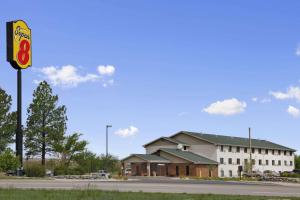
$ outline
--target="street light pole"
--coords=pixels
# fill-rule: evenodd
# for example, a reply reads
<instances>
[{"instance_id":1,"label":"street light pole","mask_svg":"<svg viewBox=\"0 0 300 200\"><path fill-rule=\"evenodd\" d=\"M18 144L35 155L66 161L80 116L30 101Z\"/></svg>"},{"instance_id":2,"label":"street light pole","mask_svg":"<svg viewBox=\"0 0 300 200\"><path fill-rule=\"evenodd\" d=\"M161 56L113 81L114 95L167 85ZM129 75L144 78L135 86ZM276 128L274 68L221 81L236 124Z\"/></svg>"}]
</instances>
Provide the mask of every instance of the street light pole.
<instances>
[{"instance_id":1,"label":"street light pole","mask_svg":"<svg viewBox=\"0 0 300 200\"><path fill-rule=\"evenodd\" d=\"M112 127L112 125L106 125L106 157L108 157L108 128Z\"/></svg>"}]
</instances>

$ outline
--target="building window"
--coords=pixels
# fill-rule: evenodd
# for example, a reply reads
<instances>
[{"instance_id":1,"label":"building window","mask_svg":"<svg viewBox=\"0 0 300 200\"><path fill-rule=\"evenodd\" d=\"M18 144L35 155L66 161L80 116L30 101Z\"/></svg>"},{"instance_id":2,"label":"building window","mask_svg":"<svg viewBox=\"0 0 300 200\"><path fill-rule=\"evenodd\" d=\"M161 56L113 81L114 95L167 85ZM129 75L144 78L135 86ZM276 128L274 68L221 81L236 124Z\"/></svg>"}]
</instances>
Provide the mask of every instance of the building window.
<instances>
[{"instance_id":1,"label":"building window","mask_svg":"<svg viewBox=\"0 0 300 200\"><path fill-rule=\"evenodd\" d=\"M184 150L186 151L187 150L187 146L184 146L183 149Z\"/></svg>"},{"instance_id":2,"label":"building window","mask_svg":"<svg viewBox=\"0 0 300 200\"><path fill-rule=\"evenodd\" d=\"M244 153L247 153L247 148L245 147L244 149Z\"/></svg>"},{"instance_id":3,"label":"building window","mask_svg":"<svg viewBox=\"0 0 300 200\"><path fill-rule=\"evenodd\" d=\"M228 164L232 164L232 158L229 158L228 160Z\"/></svg>"},{"instance_id":4,"label":"building window","mask_svg":"<svg viewBox=\"0 0 300 200\"><path fill-rule=\"evenodd\" d=\"M186 176L189 176L190 174L189 166L186 166Z\"/></svg>"},{"instance_id":5,"label":"building window","mask_svg":"<svg viewBox=\"0 0 300 200\"><path fill-rule=\"evenodd\" d=\"M263 160L259 159L259 165L262 165L262 161Z\"/></svg>"},{"instance_id":6,"label":"building window","mask_svg":"<svg viewBox=\"0 0 300 200\"><path fill-rule=\"evenodd\" d=\"M240 165L240 160L241 159L237 158L237 164Z\"/></svg>"},{"instance_id":7,"label":"building window","mask_svg":"<svg viewBox=\"0 0 300 200\"><path fill-rule=\"evenodd\" d=\"M269 165L269 160L266 160L266 165Z\"/></svg>"},{"instance_id":8,"label":"building window","mask_svg":"<svg viewBox=\"0 0 300 200\"><path fill-rule=\"evenodd\" d=\"M224 158L220 158L220 164L224 164Z\"/></svg>"},{"instance_id":9,"label":"building window","mask_svg":"<svg viewBox=\"0 0 300 200\"><path fill-rule=\"evenodd\" d=\"M221 177L224 177L224 170L221 170Z\"/></svg>"},{"instance_id":10,"label":"building window","mask_svg":"<svg viewBox=\"0 0 300 200\"><path fill-rule=\"evenodd\" d=\"M292 156L293 152L291 150L290 152L290 156Z\"/></svg>"},{"instance_id":11,"label":"building window","mask_svg":"<svg viewBox=\"0 0 300 200\"><path fill-rule=\"evenodd\" d=\"M286 153L288 152L284 151L284 155L286 155Z\"/></svg>"},{"instance_id":12,"label":"building window","mask_svg":"<svg viewBox=\"0 0 300 200\"><path fill-rule=\"evenodd\" d=\"M225 151L224 150L224 148L222 144L220 147L221 148L221 152Z\"/></svg>"},{"instance_id":13,"label":"building window","mask_svg":"<svg viewBox=\"0 0 300 200\"><path fill-rule=\"evenodd\" d=\"M287 161L285 159L284 164L286 167L287 165Z\"/></svg>"},{"instance_id":14,"label":"building window","mask_svg":"<svg viewBox=\"0 0 300 200\"><path fill-rule=\"evenodd\" d=\"M275 153L275 150L272 150L272 155L276 154Z\"/></svg>"},{"instance_id":15,"label":"building window","mask_svg":"<svg viewBox=\"0 0 300 200\"><path fill-rule=\"evenodd\" d=\"M281 155L281 150L278 150L278 155Z\"/></svg>"},{"instance_id":16,"label":"building window","mask_svg":"<svg viewBox=\"0 0 300 200\"><path fill-rule=\"evenodd\" d=\"M252 152L254 155L255 151L255 148L252 148Z\"/></svg>"},{"instance_id":17,"label":"building window","mask_svg":"<svg viewBox=\"0 0 300 200\"><path fill-rule=\"evenodd\" d=\"M281 160L278 160L278 165L281 166Z\"/></svg>"},{"instance_id":18,"label":"building window","mask_svg":"<svg viewBox=\"0 0 300 200\"><path fill-rule=\"evenodd\" d=\"M229 170L229 177L232 177L232 170Z\"/></svg>"},{"instance_id":19,"label":"building window","mask_svg":"<svg viewBox=\"0 0 300 200\"><path fill-rule=\"evenodd\" d=\"M240 147L236 147L236 152L240 153L238 152L240 152Z\"/></svg>"},{"instance_id":20,"label":"building window","mask_svg":"<svg viewBox=\"0 0 300 200\"><path fill-rule=\"evenodd\" d=\"M290 166L293 166L293 161L290 161Z\"/></svg>"},{"instance_id":21,"label":"building window","mask_svg":"<svg viewBox=\"0 0 300 200\"><path fill-rule=\"evenodd\" d=\"M261 149L259 147L258 152L260 155L261 153Z\"/></svg>"},{"instance_id":22,"label":"building window","mask_svg":"<svg viewBox=\"0 0 300 200\"><path fill-rule=\"evenodd\" d=\"M272 166L276 165L275 164L275 160L272 160Z\"/></svg>"},{"instance_id":23,"label":"building window","mask_svg":"<svg viewBox=\"0 0 300 200\"><path fill-rule=\"evenodd\" d=\"M229 146L229 147L228 151L231 152L232 152L232 146Z\"/></svg>"},{"instance_id":24,"label":"building window","mask_svg":"<svg viewBox=\"0 0 300 200\"><path fill-rule=\"evenodd\" d=\"M248 160L246 159L244 159L244 165L248 164Z\"/></svg>"},{"instance_id":25,"label":"building window","mask_svg":"<svg viewBox=\"0 0 300 200\"><path fill-rule=\"evenodd\" d=\"M268 149L265 149L265 154L268 154Z\"/></svg>"}]
</instances>

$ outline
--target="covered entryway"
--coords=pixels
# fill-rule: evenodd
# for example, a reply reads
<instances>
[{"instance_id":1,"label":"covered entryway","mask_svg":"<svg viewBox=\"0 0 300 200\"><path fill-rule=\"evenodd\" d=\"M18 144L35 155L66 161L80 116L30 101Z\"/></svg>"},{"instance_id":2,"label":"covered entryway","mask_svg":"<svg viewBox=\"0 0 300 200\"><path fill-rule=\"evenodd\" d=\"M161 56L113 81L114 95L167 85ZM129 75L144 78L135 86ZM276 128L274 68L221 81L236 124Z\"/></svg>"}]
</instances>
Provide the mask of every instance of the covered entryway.
<instances>
[{"instance_id":1,"label":"covered entryway","mask_svg":"<svg viewBox=\"0 0 300 200\"><path fill-rule=\"evenodd\" d=\"M169 162L170 164L170 161L166 159L156 155L146 154L133 154L128 157L122 160L122 175L126 175L125 171L127 171L126 166L130 166L131 170L131 175L134 176L165 176L167 175L167 171L166 167Z\"/></svg>"}]
</instances>

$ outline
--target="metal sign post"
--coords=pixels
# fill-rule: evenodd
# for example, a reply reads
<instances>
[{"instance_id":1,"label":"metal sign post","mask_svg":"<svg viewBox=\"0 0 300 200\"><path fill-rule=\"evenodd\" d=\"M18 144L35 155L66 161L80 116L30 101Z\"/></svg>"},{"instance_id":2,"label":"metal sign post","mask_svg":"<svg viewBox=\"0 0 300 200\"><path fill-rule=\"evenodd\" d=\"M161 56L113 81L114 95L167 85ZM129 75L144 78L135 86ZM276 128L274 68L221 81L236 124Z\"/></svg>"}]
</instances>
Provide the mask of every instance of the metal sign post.
<instances>
[{"instance_id":1,"label":"metal sign post","mask_svg":"<svg viewBox=\"0 0 300 200\"><path fill-rule=\"evenodd\" d=\"M18 155L21 166L21 170L23 165L23 141L22 118L22 74L21 70L27 68L32 65L31 37L31 30L24 21L20 20L15 21L7 22L6 26L7 44L7 60L13 68L17 70L17 117L16 140L16 157Z\"/></svg>"}]
</instances>

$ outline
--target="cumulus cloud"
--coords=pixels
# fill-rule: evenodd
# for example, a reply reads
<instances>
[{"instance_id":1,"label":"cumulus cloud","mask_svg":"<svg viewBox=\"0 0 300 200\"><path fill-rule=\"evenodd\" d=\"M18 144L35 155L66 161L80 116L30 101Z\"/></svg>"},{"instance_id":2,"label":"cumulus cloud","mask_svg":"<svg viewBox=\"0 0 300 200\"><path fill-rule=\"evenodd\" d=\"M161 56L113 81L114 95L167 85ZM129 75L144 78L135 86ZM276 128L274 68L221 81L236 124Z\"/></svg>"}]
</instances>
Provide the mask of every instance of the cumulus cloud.
<instances>
[{"instance_id":1,"label":"cumulus cloud","mask_svg":"<svg viewBox=\"0 0 300 200\"><path fill-rule=\"evenodd\" d=\"M299 117L300 113L300 110L297 108L293 106L289 105L287 109L287 112L294 117Z\"/></svg>"},{"instance_id":2,"label":"cumulus cloud","mask_svg":"<svg viewBox=\"0 0 300 200\"><path fill-rule=\"evenodd\" d=\"M128 137L133 136L137 134L138 134L139 130L139 129L134 126L129 126L131 127L120 129L119 129L114 133L117 135L123 137Z\"/></svg>"},{"instance_id":3,"label":"cumulus cloud","mask_svg":"<svg viewBox=\"0 0 300 200\"><path fill-rule=\"evenodd\" d=\"M64 65L66 66L58 67L53 66L45 67L44 67L38 70L43 74L45 78L51 82L54 86L71 87L76 87L78 84L86 82L96 81L100 79L100 76L96 74L91 74L79 75L78 70L75 66L71 65ZM35 81L36 83L39 81Z\"/></svg>"},{"instance_id":4,"label":"cumulus cloud","mask_svg":"<svg viewBox=\"0 0 300 200\"><path fill-rule=\"evenodd\" d=\"M257 102L258 100L258 98L257 97L253 97L251 100L254 102Z\"/></svg>"},{"instance_id":5,"label":"cumulus cloud","mask_svg":"<svg viewBox=\"0 0 300 200\"><path fill-rule=\"evenodd\" d=\"M277 91L277 92L270 91L270 94L275 98L280 100L291 99L295 99L299 101L300 101L300 88L298 87L294 87L292 86L288 88L286 92Z\"/></svg>"},{"instance_id":6,"label":"cumulus cloud","mask_svg":"<svg viewBox=\"0 0 300 200\"><path fill-rule=\"evenodd\" d=\"M55 86L68 87L75 87L81 83L90 82L101 81L103 87L112 86L114 83L114 79L111 79L107 80L106 76L111 76L115 73L115 68L111 65L104 66L100 66L97 68L98 72L99 73L88 73L83 75L79 73L79 71L77 67L72 65L67 65L59 67L51 66L40 68L34 68L34 71L39 73L42 74L42 78L47 80L52 84ZM42 80L34 80L33 83L36 84L40 84L38 83Z\"/></svg>"},{"instance_id":7,"label":"cumulus cloud","mask_svg":"<svg viewBox=\"0 0 300 200\"><path fill-rule=\"evenodd\" d=\"M226 116L238 114L244 112L247 106L246 102L239 101L238 99L234 98L230 99L226 99L222 101L218 101L211 104L207 107L203 109L203 111L209 113L207 114L224 115Z\"/></svg>"},{"instance_id":8,"label":"cumulus cloud","mask_svg":"<svg viewBox=\"0 0 300 200\"><path fill-rule=\"evenodd\" d=\"M97 69L100 75L106 75L110 76L114 74L115 72L115 67L111 65L105 65L107 66L101 65L97 67Z\"/></svg>"},{"instance_id":9,"label":"cumulus cloud","mask_svg":"<svg viewBox=\"0 0 300 200\"><path fill-rule=\"evenodd\" d=\"M296 49L296 52L295 52L297 56L300 56L300 45L299 43Z\"/></svg>"}]
</instances>

